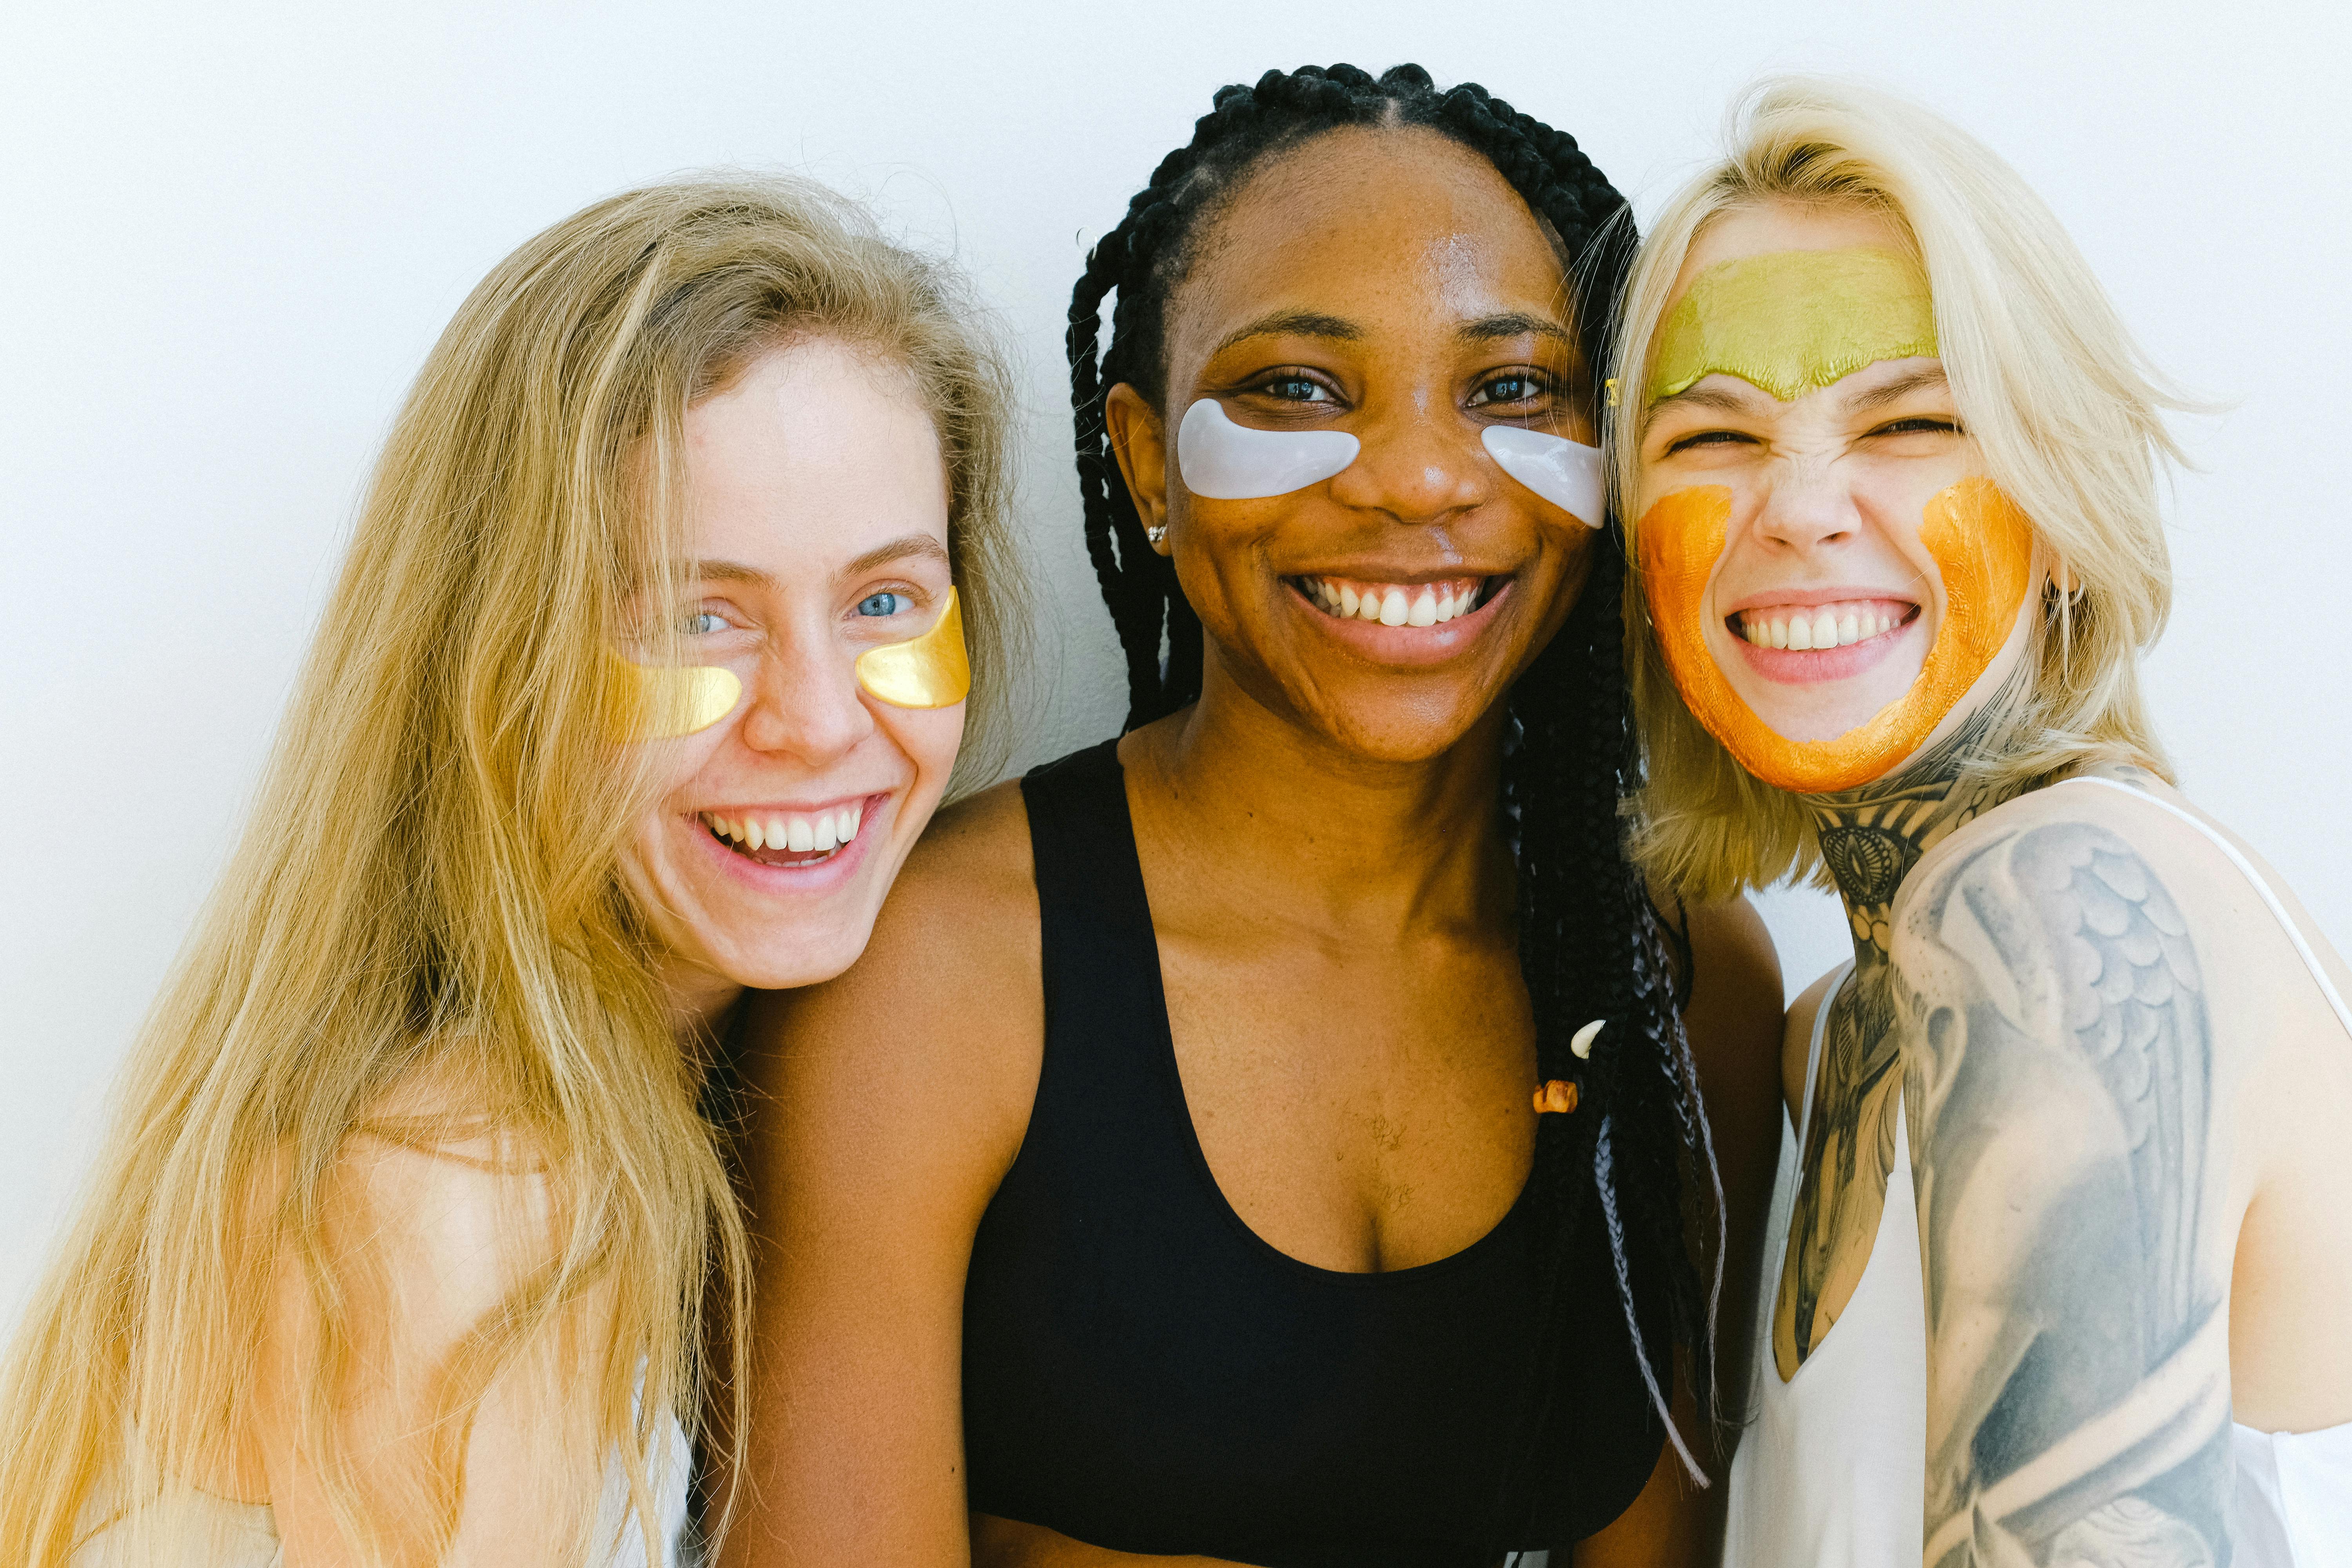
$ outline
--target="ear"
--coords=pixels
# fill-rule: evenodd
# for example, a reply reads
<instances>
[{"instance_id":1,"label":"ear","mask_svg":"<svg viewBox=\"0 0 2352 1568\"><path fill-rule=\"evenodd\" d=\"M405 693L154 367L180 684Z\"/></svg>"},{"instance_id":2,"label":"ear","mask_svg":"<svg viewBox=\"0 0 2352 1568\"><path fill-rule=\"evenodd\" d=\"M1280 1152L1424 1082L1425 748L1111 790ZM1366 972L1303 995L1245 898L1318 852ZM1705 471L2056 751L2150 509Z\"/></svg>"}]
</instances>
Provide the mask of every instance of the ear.
<instances>
[{"instance_id":1,"label":"ear","mask_svg":"<svg viewBox=\"0 0 2352 1568\"><path fill-rule=\"evenodd\" d=\"M1131 385L1122 382L1110 388L1104 402L1107 432L1129 492L1142 522L1155 541L1153 548L1164 555L1170 552L1166 541L1168 450L1164 421Z\"/></svg>"}]
</instances>

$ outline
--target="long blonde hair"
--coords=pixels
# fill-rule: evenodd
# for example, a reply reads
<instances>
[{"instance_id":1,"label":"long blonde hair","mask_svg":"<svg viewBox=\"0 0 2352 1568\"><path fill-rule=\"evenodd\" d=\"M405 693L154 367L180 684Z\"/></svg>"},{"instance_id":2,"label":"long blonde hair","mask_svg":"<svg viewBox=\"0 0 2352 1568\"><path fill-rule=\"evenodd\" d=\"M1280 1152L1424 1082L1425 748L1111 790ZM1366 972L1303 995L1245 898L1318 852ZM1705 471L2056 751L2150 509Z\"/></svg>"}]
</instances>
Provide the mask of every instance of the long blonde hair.
<instances>
[{"instance_id":1,"label":"long blonde hair","mask_svg":"<svg viewBox=\"0 0 2352 1568\"><path fill-rule=\"evenodd\" d=\"M1980 446L1988 473L2029 516L2046 552L2070 574L2077 591L2049 594L2026 657L2035 673L2000 722L2003 742L1981 765L1995 781L2030 784L2100 757L2130 756L2170 776L2141 697L2137 656L2158 637L2170 608L2171 575L2156 493L2157 462L2182 460L2161 413L2197 407L2168 384L2138 349L2057 219L2010 166L1981 143L1928 110L1872 88L1815 77L1766 79L1736 100L1727 121L1727 153L1685 185L1649 229L1628 280L1612 374L1629 405L1609 437L1622 514L1636 531L1642 409L1654 338L1691 246L1722 215L1769 202L1864 207L1887 218L1916 248L1930 279L1940 352L1964 423ZM1691 897L1716 898L1796 875L1822 879L1810 816L1800 799L1754 779L1689 713L1673 685L1641 596L1637 574L1627 574L1628 660L1647 770L1639 850L1654 871Z\"/></svg>"},{"instance_id":2,"label":"long blonde hair","mask_svg":"<svg viewBox=\"0 0 2352 1568\"><path fill-rule=\"evenodd\" d=\"M458 1520L467 1423L490 1381L568 1323L591 1291L614 1329L544 1420L571 1429L565 1451L620 1456L650 1550L655 1434L717 1399L720 1444L741 1430L746 1239L722 1147L698 1106L702 1064L675 1040L653 977L653 942L616 875L620 849L656 786L604 742L600 665L628 596L674 570L682 414L764 347L799 336L832 337L903 368L938 429L949 477L950 558L974 657L964 784L999 764L1009 627L1008 374L993 334L949 270L886 241L856 206L804 180L730 175L664 183L601 202L525 244L475 289L430 354L388 439L240 847L129 1058L115 1119L76 1219L16 1336L0 1392L0 1559L61 1566L127 1472L153 1493L217 1469L236 1445L271 1280L294 1263L323 1326L299 1419L346 1536L377 1560L392 1500L335 1444L335 1395L352 1369L345 1277L325 1241L323 1190L347 1142L421 1077L462 1084L467 1114L391 1132L404 1142L491 1131L543 1177L554 1246L441 1372L439 1439L417 1505L446 1542ZM731 1342L732 1365L706 1366L706 1343ZM596 1497L568 1523L584 1550Z\"/></svg>"}]
</instances>

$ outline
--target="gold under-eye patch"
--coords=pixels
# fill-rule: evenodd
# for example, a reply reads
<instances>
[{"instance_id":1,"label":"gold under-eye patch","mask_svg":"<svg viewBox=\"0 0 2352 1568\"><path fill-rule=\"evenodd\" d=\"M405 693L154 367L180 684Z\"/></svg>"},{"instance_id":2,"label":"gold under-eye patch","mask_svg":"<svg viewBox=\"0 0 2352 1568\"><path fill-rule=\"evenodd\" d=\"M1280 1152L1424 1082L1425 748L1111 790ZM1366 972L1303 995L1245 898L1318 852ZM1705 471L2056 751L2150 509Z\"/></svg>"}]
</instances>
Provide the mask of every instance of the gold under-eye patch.
<instances>
[{"instance_id":1,"label":"gold under-eye patch","mask_svg":"<svg viewBox=\"0 0 2352 1568\"><path fill-rule=\"evenodd\" d=\"M1932 300L1926 277L1915 261L1892 250L1860 248L1779 252L1727 261L1701 272L1660 326L1647 398L1653 402L1679 394L1711 374L1731 374L1786 403L1880 361L1939 354Z\"/></svg>"},{"instance_id":2,"label":"gold under-eye patch","mask_svg":"<svg viewBox=\"0 0 2352 1568\"><path fill-rule=\"evenodd\" d=\"M612 655L606 701L607 733L616 742L681 737L714 725L732 712L741 695L741 681L725 668L641 665ZM868 649L856 660L859 686L879 701L907 709L942 709L965 700L971 681L958 598L950 586L943 611L932 627L914 639Z\"/></svg>"},{"instance_id":3,"label":"gold under-eye patch","mask_svg":"<svg viewBox=\"0 0 2352 1568\"><path fill-rule=\"evenodd\" d=\"M718 667L640 666L615 654L611 656L606 693L606 730L611 741L625 742L670 738L694 733L719 721L731 712L741 696L741 681L731 670Z\"/></svg>"},{"instance_id":4,"label":"gold under-eye patch","mask_svg":"<svg viewBox=\"0 0 2352 1568\"><path fill-rule=\"evenodd\" d=\"M950 706L964 700L971 687L971 671L957 595L951 586L942 613L930 630L908 641L872 648L859 657L856 667L860 686L876 699L894 706L911 709L934 709Z\"/></svg>"}]
</instances>

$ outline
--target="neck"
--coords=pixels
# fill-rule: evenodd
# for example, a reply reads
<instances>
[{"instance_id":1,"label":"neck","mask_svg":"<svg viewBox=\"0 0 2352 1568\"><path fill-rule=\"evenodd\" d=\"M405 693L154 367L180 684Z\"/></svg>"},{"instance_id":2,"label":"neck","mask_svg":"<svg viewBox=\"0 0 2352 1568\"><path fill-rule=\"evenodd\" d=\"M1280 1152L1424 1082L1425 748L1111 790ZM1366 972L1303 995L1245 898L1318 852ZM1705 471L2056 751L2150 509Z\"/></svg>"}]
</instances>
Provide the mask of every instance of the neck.
<instances>
[{"instance_id":1,"label":"neck","mask_svg":"<svg viewBox=\"0 0 2352 1568\"><path fill-rule=\"evenodd\" d=\"M1957 829L2022 792L2017 784L1990 784L1976 766L1998 741L1994 729L2011 707L2009 686L2022 676L2021 671L1955 730L1894 773L1850 791L1802 797L1814 816L1820 850L1847 911L1858 968L1865 971L1887 961L1892 905L1901 886L1926 852Z\"/></svg>"},{"instance_id":2,"label":"neck","mask_svg":"<svg viewBox=\"0 0 2352 1568\"><path fill-rule=\"evenodd\" d=\"M726 1015L743 993L744 987L708 968L673 955L660 964L657 976L671 1032L679 1044L695 1060L704 1059L707 1047L724 1025Z\"/></svg>"},{"instance_id":3,"label":"neck","mask_svg":"<svg viewBox=\"0 0 2352 1568\"><path fill-rule=\"evenodd\" d=\"M1452 921L1498 898L1507 910L1509 870L1499 807L1501 741L1506 716L1499 701L1449 748L1431 757L1400 760L1370 756L1259 701L1221 668L1213 645L1204 664L1202 696L1192 708L1140 732L1124 752L1156 815L1182 826L1172 837L1230 891L1230 907L1286 912L1339 927L1397 930L1431 919Z\"/></svg>"}]
</instances>

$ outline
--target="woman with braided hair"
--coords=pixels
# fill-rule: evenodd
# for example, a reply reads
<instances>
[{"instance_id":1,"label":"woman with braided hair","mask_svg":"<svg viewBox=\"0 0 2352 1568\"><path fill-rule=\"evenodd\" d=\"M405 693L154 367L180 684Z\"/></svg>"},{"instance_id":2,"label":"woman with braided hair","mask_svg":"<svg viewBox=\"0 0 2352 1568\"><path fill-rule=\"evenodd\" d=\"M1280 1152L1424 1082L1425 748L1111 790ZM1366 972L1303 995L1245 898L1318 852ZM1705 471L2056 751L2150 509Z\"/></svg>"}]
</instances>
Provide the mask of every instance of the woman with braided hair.
<instances>
[{"instance_id":1,"label":"woman with braided hair","mask_svg":"<svg viewBox=\"0 0 2352 1568\"><path fill-rule=\"evenodd\" d=\"M1129 665L1129 731L945 815L917 853L860 966L755 1018L753 1203L764 1237L747 1495L757 1500L734 1563L1488 1564L1529 1549L1594 1563L1693 1562L1709 1552L1706 1497L1677 1472L1691 1458L1664 1413L1704 1409L1718 1216L1736 1233L1769 1183L1779 979L1759 921L1739 903L1658 915L1622 856L1620 809L1633 773L1618 607L1622 566L1598 485L1592 375L1632 237L1622 199L1567 138L1469 85L1441 92L1413 66L1373 78L1344 65L1229 88L1093 253L1073 300L1068 340L1088 543Z\"/></svg>"}]
</instances>

